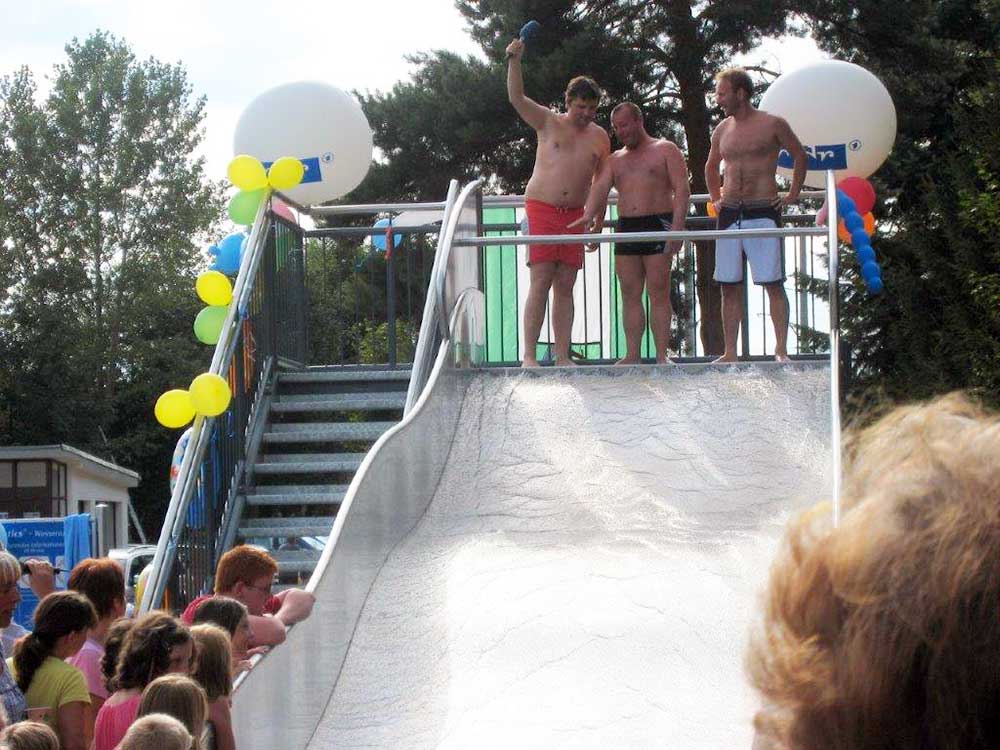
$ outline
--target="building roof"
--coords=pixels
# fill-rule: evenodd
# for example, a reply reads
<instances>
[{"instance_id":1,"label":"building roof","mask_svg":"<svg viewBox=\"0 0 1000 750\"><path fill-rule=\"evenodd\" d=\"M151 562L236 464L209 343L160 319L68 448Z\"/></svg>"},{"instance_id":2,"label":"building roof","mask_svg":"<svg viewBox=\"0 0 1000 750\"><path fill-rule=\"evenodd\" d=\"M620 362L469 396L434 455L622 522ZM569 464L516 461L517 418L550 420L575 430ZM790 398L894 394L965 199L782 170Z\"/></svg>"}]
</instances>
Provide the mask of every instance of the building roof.
<instances>
[{"instance_id":1,"label":"building roof","mask_svg":"<svg viewBox=\"0 0 1000 750\"><path fill-rule=\"evenodd\" d=\"M102 475L128 488L137 487L140 477L138 473L65 444L51 445L21 446L0 446L0 460L55 460Z\"/></svg>"}]
</instances>

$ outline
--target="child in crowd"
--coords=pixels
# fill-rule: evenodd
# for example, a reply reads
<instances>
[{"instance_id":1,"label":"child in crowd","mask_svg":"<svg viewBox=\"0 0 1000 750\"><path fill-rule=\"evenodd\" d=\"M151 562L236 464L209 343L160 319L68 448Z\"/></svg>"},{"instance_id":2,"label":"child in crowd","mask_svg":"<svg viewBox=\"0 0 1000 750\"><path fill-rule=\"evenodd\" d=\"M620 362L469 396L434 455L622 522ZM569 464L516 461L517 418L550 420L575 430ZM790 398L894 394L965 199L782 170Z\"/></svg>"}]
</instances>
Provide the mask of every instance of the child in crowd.
<instances>
[{"instance_id":1,"label":"child in crowd","mask_svg":"<svg viewBox=\"0 0 1000 750\"><path fill-rule=\"evenodd\" d=\"M137 717L158 713L167 714L181 721L193 738L191 750L201 750L208 714L208 704L205 692L192 678L179 674L167 674L149 683L143 692L138 711Z\"/></svg>"},{"instance_id":2,"label":"child in crowd","mask_svg":"<svg viewBox=\"0 0 1000 750\"><path fill-rule=\"evenodd\" d=\"M209 711L208 734L210 739L215 741L206 742L206 747L214 747L214 750L235 750L235 739L232 728L231 715L232 676L231 669L231 649L229 636L222 628L209 624L199 624L190 629L196 644L196 659L192 676L205 691L209 702Z\"/></svg>"},{"instance_id":3,"label":"child in crowd","mask_svg":"<svg viewBox=\"0 0 1000 750\"><path fill-rule=\"evenodd\" d=\"M189 674L193 656L193 642L187 628L177 619L164 612L152 612L139 619L126 636L120 653L112 686L115 690L98 712L94 732L94 750L115 750L137 715L143 690L156 678L169 673Z\"/></svg>"},{"instance_id":4,"label":"child in crowd","mask_svg":"<svg viewBox=\"0 0 1000 750\"><path fill-rule=\"evenodd\" d=\"M64 660L80 651L87 637L87 631L96 624L97 618L93 606L85 596L73 591L60 591L48 595L39 604L34 613L35 630L18 641L13 656L8 665L27 701L30 717L32 708L47 709L44 719L57 733L62 750L87 750L93 730L93 716L90 712L90 697L84 677L81 671Z\"/></svg>"},{"instance_id":5,"label":"child in crowd","mask_svg":"<svg viewBox=\"0 0 1000 750\"><path fill-rule=\"evenodd\" d=\"M113 684L119 656L126 637L135 623L135 619L124 617L115 621L108 630L104 643L104 653L101 660L101 674L106 690L109 695L116 689Z\"/></svg>"},{"instance_id":6,"label":"child in crowd","mask_svg":"<svg viewBox=\"0 0 1000 750\"><path fill-rule=\"evenodd\" d=\"M177 718L161 713L151 713L136 720L129 729L120 745L118 750L191 750L193 742L193 738L186 728Z\"/></svg>"},{"instance_id":7,"label":"child in crowd","mask_svg":"<svg viewBox=\"0 0 1000 750\"><path fill-rule=\"evenodd\" d=\"M67 660L84 674L90 694L94 716L109 695L103 676L101 667L107 636L112 623L125 614L125 595L124 576L121 566L111 558L87 558L72 568L67 587L86 596L94 606L97 616L97 623L88 634L86 642L77 654Z\"/></svg>"},{"instance_id":8,"label":"child in crowd","mask_svg":"<svg viewBox=\"0 0 1000 750\"><path fill-rule=\"evenodd\" d=\"M21 599L18 583L21 573L21 566L16 557L5 551L0 551L0 628L6 629L11 625L13 613ZM7 722L16 722L24 718L27 706L24 696L4 661L0 660L0 705ZM3 644L5 656L8 648L13 652L14 641L4 639Z\"/></svg>"},{"instance_id":9,"label":"child in crowd","mask_svg":"<svg viewBox=\"0 0 1000 750\"><path fill-rule=\"evenodd\" d=\"M205 600L195 611L193 617L193 624L207 623L216 625L227 631L231 639L232 659L232 671L234 676L240 672L249 669L248 656L249 644L254 636L246 606L237 600L223 596L215 596Z\"/></svg>"},{"instance_id":10,"label":"child in crowd","mask_svg":"<svg viewBox=\"0 0 1000 750\"><path fill-rule=\"evenodd\" d=\"M4 750L60 750L59 738L49 726L43 723L31 721L25 721L10 725L0 732L0 747Z\"/></svg>"}]
</instances>

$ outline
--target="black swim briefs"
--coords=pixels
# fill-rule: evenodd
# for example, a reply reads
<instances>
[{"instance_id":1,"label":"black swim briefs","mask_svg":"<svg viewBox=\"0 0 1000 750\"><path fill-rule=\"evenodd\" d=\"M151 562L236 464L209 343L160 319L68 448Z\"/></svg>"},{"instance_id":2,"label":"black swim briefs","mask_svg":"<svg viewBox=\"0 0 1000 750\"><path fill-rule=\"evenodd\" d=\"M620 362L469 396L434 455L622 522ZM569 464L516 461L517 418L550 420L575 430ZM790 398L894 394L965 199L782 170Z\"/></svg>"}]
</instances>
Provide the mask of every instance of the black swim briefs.
<instances>
[{"instance_id":1,"label":"black swim briefs","mask_svg":"<svg viewBox=\"0 0 1000 750\"><path fill-rule=\"evenodd\" d=\"M654 215L619 217L617 231L621 233L634 232L668 231L672 230L672 213L664 213ZM615 255L636 255L641 256L661 254L666 251L666 242L620 242L616 244Z\"/></svg>"}]
</instances>

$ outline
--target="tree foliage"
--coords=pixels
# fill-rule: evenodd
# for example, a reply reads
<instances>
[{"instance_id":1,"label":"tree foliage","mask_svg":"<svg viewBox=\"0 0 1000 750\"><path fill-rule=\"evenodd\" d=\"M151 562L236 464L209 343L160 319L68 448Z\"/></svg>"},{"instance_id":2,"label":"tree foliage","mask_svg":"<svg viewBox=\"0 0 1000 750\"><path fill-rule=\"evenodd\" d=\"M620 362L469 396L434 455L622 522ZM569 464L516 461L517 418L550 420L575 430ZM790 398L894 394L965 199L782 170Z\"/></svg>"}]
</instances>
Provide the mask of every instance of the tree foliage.
<instances>
[{"instance_id":1,"label":"tree foliage","mask_svg":"<svg viewBox=\"0 0 1000 750\"><path fill-rule=\"evenodd\" d=\"M0 82L0 243L0 441L18 444L68 442L141 471L145 479L135 498L139 507L154 510L165 502L167 470L175 436L155 424L150 411L158 393L185 383L210 356L194 342L190 327L198 306L192 290L196 267L202 258L198 248L221 213L221 186L206 181L202 160L192 155L203 138L204 98L194 98L182 66L137 59L124 42L102 32L66 45L66 59L52 72L50 93L40 102L34 74L25 67Z\"/></svg>"},{"instance_id":2,"label":"tree foliage","mask_svg":"<svg viewBox=\"0 0 1000 750\"><path fill-rule=\"evenodd\" d=\"M470 34L481 45L488 62L438 52L414 58L417 68L410 83L399 84L389 93L363 97L363 105L375 129L375 141L387 159L375 169L361 198L439 200L445 193L448 179L482 177L497 192L520 193L532 172L535 137L506 101L504 49L528 18L540 21L542 31L532 39L525 57L524 73L527 95L547 106L560 108L567 80L581 73L595 78L607 93L602 121L607 126L607 113L615 103L629 99L642 106L650 133L672 138L687 150L694 192L705 193L704 166L710 146L710 130L716 117L708 102L715 72L727 66L735 55L752 51L764 37L782 34L790 29L788 3L778 2L591 0L577 3L569 0L459 0L458 7L468 21ZM715 268L712 245L698 242L698 284L704 347L707 352L722 352L720 295L711 278Z\"/></svg>"},{"instance_id":3,"label":"tree foliage","mask_svg":"<svg viewBox=\"0 0 1000 750\"><path fill-rule=\"evenodd\" d=\"M873 71L887 86L896 104L899 123L893 154L873 178L880 200L875 210L881 227L873 243L883 265L886 293L873 298L864 291L852 262L846 263L849 284L844 291L844 342L851 350L855 374L849 391L857 410L873 402L918 399L960 388L969 389L992 402L1000 404L1000 136L995 125L1000 98L998 58L1000 51L1000 1L969 0L908 2L905 14L894 4L840 0L805 3L816 36L822 46Z\"/></svg>"}]
</instances>

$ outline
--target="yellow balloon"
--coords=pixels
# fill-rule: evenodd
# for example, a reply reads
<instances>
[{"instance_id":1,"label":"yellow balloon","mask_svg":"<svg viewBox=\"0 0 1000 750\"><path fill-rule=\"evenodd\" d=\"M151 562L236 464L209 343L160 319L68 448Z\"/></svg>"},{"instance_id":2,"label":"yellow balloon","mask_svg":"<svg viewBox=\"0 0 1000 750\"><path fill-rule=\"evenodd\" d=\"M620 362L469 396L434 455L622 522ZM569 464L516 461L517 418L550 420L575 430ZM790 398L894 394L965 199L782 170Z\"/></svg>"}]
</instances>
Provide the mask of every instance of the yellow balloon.
<instances>
[{"instance_id":1,"label":"yellow balloon","mask_svg":"<svg viewBox=\"0 0 1000 750\"><path fill-rule=\"evenodd\" d=\"M152 562L142 570L137 579L134 589L134 605L137 611L141 605L147 584L149 578L152 572Z\"/></svg>"},{"instance_id":2,"label":"yellow balloon","mask_svg":"<svg viewBox=\"0 0 1000 750\"><path fill-rule=\"evenodd\" d=\"M287 190L299 184L304 177L305 169L301 161L293 157L281 157L272 164L267 175L268 181L272 188L280 191Z\"/></svg>"},{"instance_id":3,"label":"yellow balloon","mask_svg":"<svg viewBox=\"0 0 1000 750\"><path fill-rule=\"evenodd\" d=\"M227 174L231 183L242 191L253 191L261 189L267 186L267 174L261 162L256 158L245 154L234 157L228 165Z\"/></svg>"},{"instance_id":4,"label":"yellow balloon","mask_svg":"<svg viewBox=\"0 0 1000 750\"><path fill-rule=\"evenodd\" d=\"M158 398L154 408L154 414L158 422L162 425L169 428L179 428L184 426L192 420L195 414L195 409L188 391L180 389L173 389L164 393Z\"/></svg>"},{"instance_id":5,"label":"yellow balloon","mask_svg":"<svg viewBox=\"0 0 1000 750\"><path fill-rule=\"evenodd\" d=\"M709 200L706 205L708 217L717 218L718 214L713 201Z\"/></svg>"},{"instance_id":6,"label":"yellow balloon","mask_svg":"<svg viewBox=\"0 0 1000 750\"><path fill-rule=\"evenodd\" d=\"M225 411L231 401L231 392L227 381L219 375L209 373L205 373L196 377L192 382L189 389L195 412L206 417L217 416Z\"/></svg>"},{"instance_id":7,"label":"yellow balloon","mask_svg":"<svg viewBox=\"0 0 1000 750\"><path fill-rule=\"evenodd\" d=\"M228 278L219 271L206 271L197 278L196 285L196 291L200 299L208 305L213 306L219 306L228 305L232 299L232 286Z\"/></svg>"}]
</instances>

